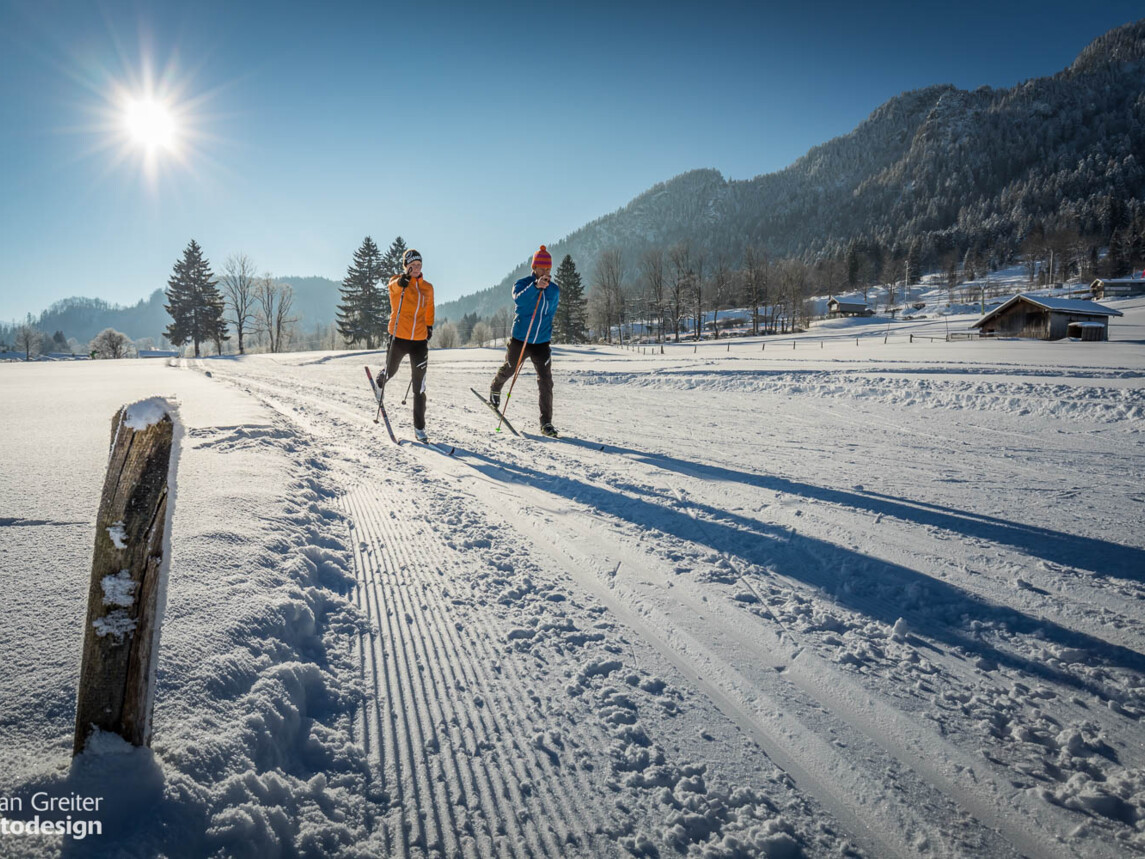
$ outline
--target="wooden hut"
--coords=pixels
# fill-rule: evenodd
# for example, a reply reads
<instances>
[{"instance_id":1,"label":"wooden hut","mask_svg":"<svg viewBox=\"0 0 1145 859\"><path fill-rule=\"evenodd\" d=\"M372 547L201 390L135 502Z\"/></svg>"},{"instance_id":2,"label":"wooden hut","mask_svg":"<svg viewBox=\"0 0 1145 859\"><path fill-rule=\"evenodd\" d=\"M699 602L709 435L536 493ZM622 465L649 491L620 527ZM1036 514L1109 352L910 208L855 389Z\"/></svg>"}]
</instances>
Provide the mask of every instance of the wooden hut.
<instances>
[{"instance_id":1,"label":"wooden hut","mask_svg":"<svg viewBox=\"0 0 1145 859\"><path fill-rule=\"evenodd\" d=\"M1093 281L1090 288L1093 298L1098 300L1112 298L1145 295L1145 274L1141 277L1113 278L1099 278Z\"/></svg>"},{"instance_id":2,"label":"wooden hut","mask_svg":"<svg viewBox=\"0 0 1145 859\"><path fill-rule=\"evenodd\" d=\"M1019 294L980 318L972 327L978 328L983 336L995 336L1053 340L1071 337L1087 340L1108 340L1108 318L1124 314L1088 300L1056 298Z\"/></svg>"},{"instance_id":3,"label":"wooden hut","mask_svg":"<svg viewBox=\"0 0 1145 859\"><path fill-rule=\"evenodd\" d=\"M874 312L866 303L856 299L848 300L831 297L828 302L828 312L830 317L849 316L871 316Z\"/></svg>"}]
</instances>

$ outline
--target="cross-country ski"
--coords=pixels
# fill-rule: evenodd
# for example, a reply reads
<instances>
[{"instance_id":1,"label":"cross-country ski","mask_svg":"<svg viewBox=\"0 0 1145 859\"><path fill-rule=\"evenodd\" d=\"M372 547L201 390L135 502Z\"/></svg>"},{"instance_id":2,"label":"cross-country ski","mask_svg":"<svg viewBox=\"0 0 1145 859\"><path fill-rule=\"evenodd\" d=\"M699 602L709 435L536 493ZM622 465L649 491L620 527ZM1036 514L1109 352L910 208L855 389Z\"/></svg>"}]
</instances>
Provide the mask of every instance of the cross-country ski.
<instances>
[{"instance_id":1,"label":"cross-country ski","mask_svg":"<svg viewBox=\"0 0 1145 859\"><path fill-rule=\"evenodd\" d=\"M521 434L504 415L501 410L475 389L470 387L471 392L487 407L498 417L499 423L496 430L503 426L507 429L514 435L521 436Z\"/></svg>"},{"instance_id":2,"label":"cross-country ski","mask_svg":"<svg viewBox=\"0 0 1145 859\"><path fill-rule=\"evenodd\" d=\"M377 384L373 375L368 366L365 369L377 406L377 413L374 419L374 423L378 423L379 418L383 421L385 428L390 439L394 444L398 444L399 440L394 431L384 404L384 394Z\"/></svg>"}]
</instances>

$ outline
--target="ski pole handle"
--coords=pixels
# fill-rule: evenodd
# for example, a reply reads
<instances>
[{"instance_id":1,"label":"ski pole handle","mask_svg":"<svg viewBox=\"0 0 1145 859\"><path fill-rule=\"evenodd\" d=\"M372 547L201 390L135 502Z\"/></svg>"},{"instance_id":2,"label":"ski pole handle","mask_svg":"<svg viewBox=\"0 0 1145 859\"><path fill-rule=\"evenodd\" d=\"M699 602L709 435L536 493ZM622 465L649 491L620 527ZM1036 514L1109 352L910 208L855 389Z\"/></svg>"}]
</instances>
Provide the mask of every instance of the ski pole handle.
<instances>
[{"instance_id":1,"label":"ski pole handle","mask_svg":"<svg viewBox=\"0 0 1145 859\"><path fill-rule=\"evenodd\" d=\"M543 294L539 289L538 291L538 297L526 334L525 342L523 343L521 351L510 387L505 399L505 403L501 410L501 420L498 424L497 431L500 430L501 424L504 420L504 413L507 407L509 401L518 376L522 367L528 342Z\"/></svg>"},{"instance_id":2,"label":"ski pole handle","mask_svg":"<svg viewBox=\"0 0 1145 859\"><path fill-rule=\"evenodd\" d=\"M381 411L381 404L384 398L385 383L388 379L390 359L394 339L396 339L396 333L400 319L405 293L403 289L399 296L399 300L396 319L391 315L394 327L394 332L390 334L386 352L386 361L382 376L384 383L380 386L381 396L379 399L379 414Z\"/></svg>"}]
</instances>

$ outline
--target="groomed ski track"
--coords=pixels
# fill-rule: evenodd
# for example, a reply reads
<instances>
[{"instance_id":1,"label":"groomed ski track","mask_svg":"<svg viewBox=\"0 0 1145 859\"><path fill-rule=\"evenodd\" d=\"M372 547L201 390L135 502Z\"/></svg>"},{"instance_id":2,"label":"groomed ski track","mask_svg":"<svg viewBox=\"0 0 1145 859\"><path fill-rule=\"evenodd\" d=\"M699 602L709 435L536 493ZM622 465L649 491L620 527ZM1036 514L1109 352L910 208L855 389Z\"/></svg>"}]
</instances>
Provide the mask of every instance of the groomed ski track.
<instances>
[{"instance_id":1,"label":"groomed ski track","mask_svg":"<svg viewBox=\"0 0 1145 859\"><path fill-rule=\"evenodd\" d=\"M725 845L729 855L1006 856L1121 856L1132 846L1115 814L1083 814L1062 787L1076 774L1119 780L1145 766L1138 721L1145 635L1139 614L1120 610L1141 589L1130 568L1143 552L1102 536L1119 524L1078 521L1068 492L1095 470L1130 481L1141 465L1114 433L1028 438L1010 412L915 410L905 425L895 372L860 373L832 393L832 370L779 371L747 364L755 389L733 397L722 363L599 352L557 354L557 424L573 437L565 444L493 435L491 413L464 390L487 383L498 353L452 361L433 353L429 427L457 456L384 440L354 355L189 363L272 407L304 448L321 450L350 531L363 632L353 643L366 693L354 734L369 758L374 826L389 854L400 856L648 856ZM982 509L962 509L942 488L978 479L973 457L996 444L1006 450ZM1065 521L1054 530L1002 518L1002 510L1044 486ZM1010 369L1014 381L948 388L950 397L1038 400L1037 385ZM1072 376L1082 402L1119 406L1117 373L1087 369ZM522 377L514 421L529 428L533 378ZM871 482L894 458L896 474L918 473L915 487ZM849 444L817 473L805 460L837 454L839 437ZM1047 650L1084 652L1085 659L1046 661ZM678 390L660 374L678 374L697 389ZM1081 551L1053 543L1072 528ZM1044 447L1064 460L1057 473L1047 469ZM582 415L602 414L615 397L621 409L593 423ZM395 406L391 418L400 434L410 415ZM947 384L947 369L935 364L931 384ZM879 392L855 407L854 390ZM748 416L721 422L729 407ZM657 422L640 430L632 415Z\"/></svg>"}]
</instances>

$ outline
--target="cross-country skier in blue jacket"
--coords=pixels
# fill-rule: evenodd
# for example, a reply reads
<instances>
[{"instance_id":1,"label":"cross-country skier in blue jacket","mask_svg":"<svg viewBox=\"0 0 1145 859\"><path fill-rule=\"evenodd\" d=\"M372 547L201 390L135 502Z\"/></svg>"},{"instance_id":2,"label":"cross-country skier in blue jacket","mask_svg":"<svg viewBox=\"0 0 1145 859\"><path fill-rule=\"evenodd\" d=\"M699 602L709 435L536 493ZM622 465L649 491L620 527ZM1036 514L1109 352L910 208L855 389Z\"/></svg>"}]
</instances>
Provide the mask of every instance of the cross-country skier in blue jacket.
<instances>
[{"instance_id":1,"label":"cross-country skier in blue jacket","mask_svg":"<svg viewBox=\"0 0 1145 859\"><path fill-rule=\"evenodd\" d=\"M557 437L557 431L552 423L553 401L553 385L550 344L553 320L559 301L559 285L551 279L552 257L542 244L532 258L532 274L517 281L513 288L515 314L511 337L507 347L506 359L491 384L489 398L495 407L500 407L501 391L506 381L516 374L525 356L530 358L536 371L538 381L541 431L545 436Z\"/></svg>"}]
</instances>

